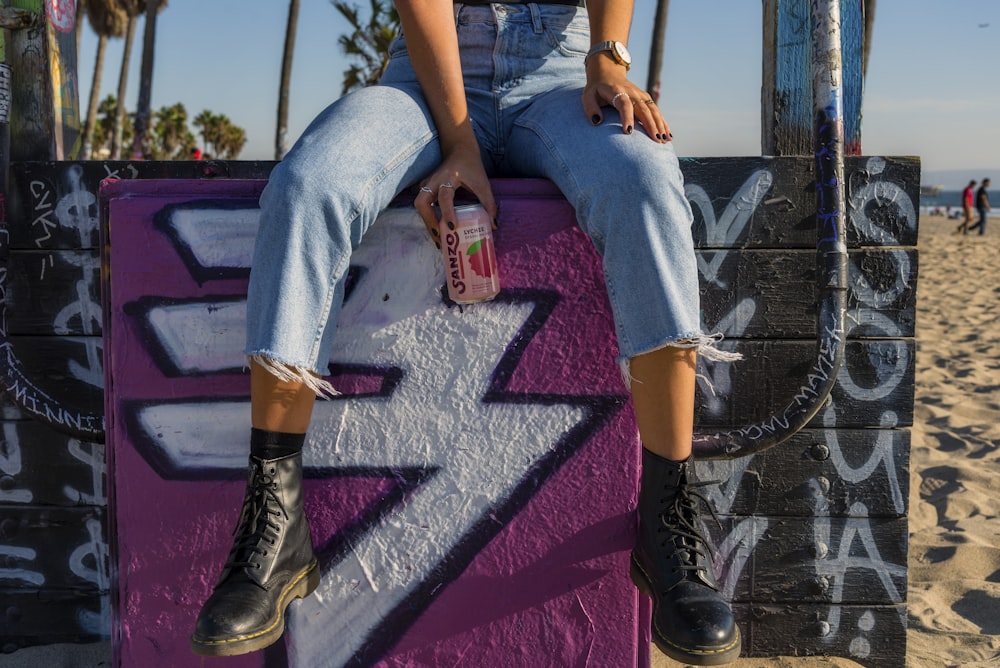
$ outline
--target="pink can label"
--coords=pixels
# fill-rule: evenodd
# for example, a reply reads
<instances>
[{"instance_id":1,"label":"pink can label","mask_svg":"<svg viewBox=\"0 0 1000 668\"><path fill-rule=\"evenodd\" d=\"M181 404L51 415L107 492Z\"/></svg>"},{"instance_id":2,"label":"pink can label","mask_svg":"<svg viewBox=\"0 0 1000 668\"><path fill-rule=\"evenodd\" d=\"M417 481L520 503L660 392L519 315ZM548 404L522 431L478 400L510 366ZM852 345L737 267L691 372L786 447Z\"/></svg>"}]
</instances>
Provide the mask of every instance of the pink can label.
<instances>
[{"instance_id":1,"label":"pink can label","mask_svg":"<svg viewBox=\"0 0 1000 668\"><path fill-rule=\"evenodd\" d=\"M456 219L453 227L442 224L442 250L444 258L449 298L456 303L468 304L493 299L499 292L499 282L491 222L482 206L476 204L456 207Z\"/></svg>"}]
</instances>

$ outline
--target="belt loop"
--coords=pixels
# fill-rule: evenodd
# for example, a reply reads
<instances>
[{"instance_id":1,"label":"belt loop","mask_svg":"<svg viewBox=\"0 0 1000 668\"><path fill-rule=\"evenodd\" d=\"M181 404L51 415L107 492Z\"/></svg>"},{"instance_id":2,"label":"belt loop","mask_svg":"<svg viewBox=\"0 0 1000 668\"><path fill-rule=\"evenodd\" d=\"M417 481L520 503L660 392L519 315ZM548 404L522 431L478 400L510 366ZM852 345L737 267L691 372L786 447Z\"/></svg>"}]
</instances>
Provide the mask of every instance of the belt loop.
<instances>
[{"instance_id":1,"label":"belt loop","mask_svg":"<svg viewBox=\"0 0 1000 668\"><path fill-rule=\"evenodd\" d=\"M541 12L538 4L532 2L525 5L529 11L531 16L533 28L536 34L542 34L544 30L544 24L541 16Z\"/></svg>"}]
</instances>

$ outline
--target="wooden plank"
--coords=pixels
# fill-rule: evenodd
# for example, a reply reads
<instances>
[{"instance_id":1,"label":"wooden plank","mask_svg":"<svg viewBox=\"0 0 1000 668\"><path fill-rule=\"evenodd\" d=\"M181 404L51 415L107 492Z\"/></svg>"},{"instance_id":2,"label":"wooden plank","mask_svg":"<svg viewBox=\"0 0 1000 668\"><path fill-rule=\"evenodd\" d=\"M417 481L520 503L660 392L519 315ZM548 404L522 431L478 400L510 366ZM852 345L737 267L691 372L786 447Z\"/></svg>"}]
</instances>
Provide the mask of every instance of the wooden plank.
<instances>
[{"instance_id":1,"label":"wooden plank","mask_svg":"<svg viewBox=\"0 0 1000 668\"><path fill-rule=\"evenodd\" d=\"M796 394L816 357L815 343L804 340L783 340L769 341L744 339L722 342L725 348L741 352L745 359L733 364L699 364L703 377L699 380L696 404L696 424L704 431L758 423L770 418L774 409L786 406ZM875 427L892 428L912 425L915 366L915 346L912 339L862 340L847 340L845 366L841 371L828 403L807 426L814 428L831 427L848 428Z\"/></svg>"},{"instance_id":2,"label":"wooden plank","mask_svg":"<svg viewBox=\"0 0 1000 668\"><path fill-rule=\"evenodd\" d=\"M697 252L700 271L702 318L708 329L723 331L727 337L764 338L816 338L816 254L810 250L737 250L715 251L702 250ZM849 338L871 337L882 338L913 337L916 303L917 254L915 249L866 248L849 252L848 309Z\"/></svg>"},{"instance_id":3,"label":"wooden plank","mask_svg":"<svg viewBox=\"0 0 1000 668\"><path fill-rule=\"evenodd\" d=\"M4 623L0 625L0 646L5 654L22 648L60 643L86 643L108 640L110 625L109 594L90 591L56 589L47 587L42 591L29 591L0 589L0 597L4 602L5 612ZM82 665L75 663L67 663L62 665Z\"/></svg>"},{"instance_id":4,"label":"wooden plank","mask_svg":"<svg viewBox=\"0 0 1000 668\"><path fill-rule=\"evenodd\" d=\"M724 560L722 584L734 601L768 603L897 604L906 600L907 536L907 518L878 518L857 515L849 517L821 517L803 518L756 516L748 517L719 517L721 528L710 521L708 527L718 551L717 560Z\"/></svg>"},{"instance_id":5,"label":"wooden plank","mask_svg":"<svg viewBox=\"0 0 1000 668\"><path fill-rule=\"evenodd\" d=\"M101 507L48 507L13 505L0 505L0 553L4 556L5 566L0 572L0 589L36 591L43 590L76 590L93 594L108 592L108 548L105 536L106 509Z\"/></svg>"},{"instance_id":6,"label":"wooden plank","mask_svg":"<svg viewBox=\"0 0 1000 668\"><path fill-rule=\"evenodd\" d=\"M754 158L692 158L681 161L686 184L686 193L693 206L695 220L693 228L696 245L701 248L816 248L814 169L811 157ZM870 246L916 246L919 167L918 158L853 157L845 159L847 213L846 240L849 247Z\"/></svg>"},{"instance_id":7,"label":"wooden plank","mask_svg":"<svg viewBox=\"0 0 1000 668\"><path fill-rule=\"evenodd\" d=\"M57 336L37 337L9 337L10 350L29 384L17 382L5 389L10 399L17 396L17 402L29 416L41 420L91 429L97 427L89 423L101 419L104 410L102 349L103 343L102 337L61 337Z\"/></svg>"},{"instance_id":8,"label":"wooden plank","mask_svg":"<svg viewBox=\"0 0 1000 668\"><path fill-rule=\"evenodd\" d=\"M743 657L798 656L827 656L844 657L871 668L903 668L905 664L906 630L906 605L835 605L794 604L766 605L756 604L735 604L734 611L744 636Z\"/></svg>"},{"instance_id":9,"label":"wooden plank","mask_svg":"<svg viewBox=\"0 0 1000 668\"><path fill-rule=\"evenodd\" d=\"M7 335L39 334L100 336L102 332L99 249L94 248L85 250L11 251L8 260L8 281L6 295Z\"/></svg>"},{"instance_id":10,"label":"wooden plank","mask_svg":"<svg viewBox=\"0 0 1000 668\"><path fill-rule=\"evenodd\" d=\"M806 429L795 434L788 441L750 457L696 462L699 480L722 482L706 489L706 496L713 501L713 507L730 514L745 516L754 515L774 518L793 517L847 517L856 514L861 503L867 517L897 518L906 516L909 496L909 461L910 431L903 429Z\"/></svg>"},{"instance_id":11,"label":"wooden plank","mask_svg":"<svg viewBox=\"0 0 1000 668\"><path fill-rule=\"evenodd\" d=\"M56 431L37 421L0 421L0 504L11 506L105 506L107 502L105 483L105 450L103 444L79 441Z\"/></svg>"}]
</instances>

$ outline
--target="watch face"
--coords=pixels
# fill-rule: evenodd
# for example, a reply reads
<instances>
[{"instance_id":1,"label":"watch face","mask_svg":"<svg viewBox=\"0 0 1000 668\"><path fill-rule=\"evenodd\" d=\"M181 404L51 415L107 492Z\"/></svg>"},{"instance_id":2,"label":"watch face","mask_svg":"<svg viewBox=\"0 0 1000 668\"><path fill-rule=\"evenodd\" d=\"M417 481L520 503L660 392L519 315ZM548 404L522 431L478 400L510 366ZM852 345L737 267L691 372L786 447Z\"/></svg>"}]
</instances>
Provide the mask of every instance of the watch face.
<instances>
[{"instance_id":1,"label":"watch face","mask_svg":"<svg viewBox=\"0 0 1000 668\"><path fill-rule=\"evenodd\" d=\"M621 60L627 64L631 64L631 57L630 53L624 44L620 42L615 42L614 47L617 54L621 59Z\"/></svg>"}]
</instances>

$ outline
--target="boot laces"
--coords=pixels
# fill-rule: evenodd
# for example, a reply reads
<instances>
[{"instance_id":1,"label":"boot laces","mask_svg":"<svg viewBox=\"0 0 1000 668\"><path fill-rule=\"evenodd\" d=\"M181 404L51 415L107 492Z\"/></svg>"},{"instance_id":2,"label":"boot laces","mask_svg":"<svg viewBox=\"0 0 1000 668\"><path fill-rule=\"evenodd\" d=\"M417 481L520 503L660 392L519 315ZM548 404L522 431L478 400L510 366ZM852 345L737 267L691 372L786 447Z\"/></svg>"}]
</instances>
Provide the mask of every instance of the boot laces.
<instances>
[{"instance_id":1,"label":"boot laces","mask_svg":"<svg viewBox=\"0 0 1000 668\"><path fill-rule=\"evenodd\" d=\"M239 520L233 532L235 541L226 564L226 569L261 568L261 557L267 557L276 544L280 531L280 525L274 518L288 518L288 514L276 493L278 486L274 465L253 462Z\"/></svg>"},{"instance_id":2,"label":"boot laces","mask_svg":"<svg viewBox=\"0 0 1000 668\"><path fill-rule=\"evenodd\" d=\"M658 531L669 534L660 545L666 545L672 541L679 559L678 570L690 572L696 572L706 568L710 552L708 539L704 534L704 528L699 520L697 502L707 508L715 522L721 526L717 515L706 498L694 488L716 484L715 480L706 482L689 482L678 486L672 503L668 503L660 515L662 525Z\"/></svg>"}]
</instances>

